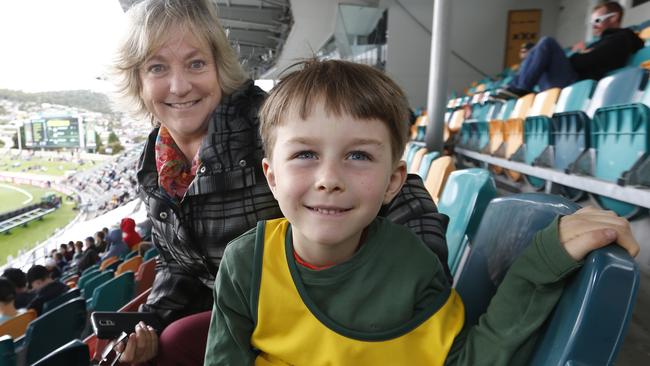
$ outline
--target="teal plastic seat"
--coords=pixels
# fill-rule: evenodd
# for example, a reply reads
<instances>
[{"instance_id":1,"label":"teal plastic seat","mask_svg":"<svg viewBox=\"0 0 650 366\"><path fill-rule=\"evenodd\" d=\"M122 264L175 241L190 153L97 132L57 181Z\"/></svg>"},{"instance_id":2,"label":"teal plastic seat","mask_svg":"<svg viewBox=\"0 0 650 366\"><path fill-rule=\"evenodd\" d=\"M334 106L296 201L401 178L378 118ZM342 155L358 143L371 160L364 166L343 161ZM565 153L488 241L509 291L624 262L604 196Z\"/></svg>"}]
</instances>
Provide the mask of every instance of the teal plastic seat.
<instances>
[{"instance_id":1,"label":"teal plastic seat","mask_svg":"<svg viewBox=\"0 0 650 366\"><path fill-rule=\"evenodd\" d=\"M158 250L154 247L151 248L145 252L143 259L143 262L145 262L157 256L158 254Z\"/></svg>"},{"instance_id":2,"label":"teal plastic seat","mask_svg":"<svg viewBox=\"0 0 650 366\"><path fill-rule=\"evenodd\" d=\"M133 257L138 255L138 251L135 251L135 250L128 253L123 257L123 261L127 261L129 259L133 258Z\"/></svg>"},{"instance_id":3,"label":"teal plastic seat","mask_svg":"<svg viewBox=\"0 0 650 366\"><path fill-rule=\"evenodd\" d=\"M90 365L89 347L83 342L81 340L75 339L55 350L36 362L31 366L60 366L64 365L85 366Z\"/></svg>"},{"instance_id":4,"label":"teal plastic seat","mask_svg":"<svg viewBox=\"0 0 650 366\"><path fill-rule=\"evenodd\" d=\"M97 268L82 275L79 279L77 283L77 288L83 288L83 287L86 283L102 273L98 268Z\"/></svg>"},{"instance_id":5,"label":"teal plastic seat","mask_svg":"<svg viewBox=\"0 0 650 366\"><path fill-rule=\"evenodd\" d=\"M642 97L637 99L637 103L630 103L607 106L598 109L591 124L591 135L592 147L595 153L594 176L600 179L621 184L644 185L650 187L650 168L641 174L647 177L643 180L630 182L628 177L635 166L643 163L650 164L650 108L650 86L647 81L648 75L647 71L643 70L646 79L641 83L645 88L645 92ZM635 205L603 196L591 195L601 207L615 212L619 215L630 218L645 210Z\"/></svg>"},{"instance_id":6,"label":"teal plastic seat","mask_svg":"<svg viewBox=\"0 0 650 366\"><path fill-rule=\"evenodd\" d=\"M424 180L425 180L432 162L434 160L440 156L440 153L436 151L431 151L433 152L426 153L422 158L418 173L417 174Z\"/></svg>"},{"instance_id":7,"label":"teal plastic seat","mask_svg":"<svg viewBox=\"0 0 650 366\"><path fill-rule=\"evenodd\" d=\"M464 253L467 251L489 202L496 197L496 185L488 170L477 168L453 171L448 178L438 203L438 211L449 216L450 220L447 228L446 237L448 252L448 265L452 274L456 273Z\"/></svg>"},{"instance_id":8,"label":"teal plastic seat","mask_svg":"<svg viewBox=\"0 0 650 366\"><path fill-rule=\"evenodd\" d=\"M56 307L73 299L81 296L81 291L78 287L69 290L65 293L60 295L53 299L44 303L43 305L42 312L44 313Z\"/></svg>"},{"instance_id":9,"label":"teal plastic seat","mask_svg":"<svg viewBox=\"0 0 650 366\"><path fill-rule=\"evenodd\" d=\"M87 309L97 311L116 311L129 302L133 298L134 292L134 273L130 271L127 271L118 276L111 279L102 284L95 289L92 296L92 300L87 305Z\"/></svg>"},{"instance_id":10,"label":"teal plastic seat","mask_svg":"<svg viewBox=\"0 0 650 366\"><path fill-rule=\"evenodd\" d=\"M627 66L639 67L643 62L650 60L650 46L645 45L645 47L639 50L634 54L630 57L627 63Z\"/></svg>"},{"instance_id":11,"label":"teal plastic seat","mask_svg":"<svg viewBox=\"0 0 650 366\"><path fill-rule=\"evenodd\" d=\"M90 300L89 297L91 297L95 289L100 285L113 278L114 271L103 271L97 276L85 283L81 290L82 295L88 300Z\"/></svg>"},{"instance_id":12,"label":"teal plastic seat","mask_svg":"<svg viewBox=\"0 0 650 366\"><path fill-rule=\"evenodd\" d=\"M15 352L14 341L12 337L8 335L0 336L0 366L16 366L16 356Z\"/></svg>"},{"instance_id":13,"label":"teal plastic seat","mask_svg":"<svg viewBox=\"0 0 650 366\"><path fill-rule=\"evenodd\" d=\"M40 316L31 322L28 327L20 345L20 352L24 352L24 356L27 364L31 365L51 352L70 341L79 338L85 326L86 320L86 301L82 298L78 298L69 301Z\"/></svg>"},{"instance_id":14,"label":"teal plastic seat","mask_svg":"<svg viewBox=\"0 0 650 366\"><path fill-rule=\"evenodd\" d=\"M99 269L99 264L95 264L85 269L81 274L82 277L86 274L96 269Z\"/></svg>"},{"instance_id":15,"label":"teal plastic seat","mask_svg":"<svg viewBox=\"0 0 650 366\"><path fill-rule=\"evenodd\" d=\"M585 258L583 267L570 279L556 307L541 330L529 365L606 365L613 364L628 326L639 283L639 269L633 259L623 250L616 246L609 246L593 252ZM467 325L474 325L485 311L509 267L528 245L536 232L544 228L558 215L568 215L579 209L578 205L562 197L537 193L526 193L493 199L482 218L466 264L460 274L456 287L465 304Z\"/></svg>"},{"instance_id":16,"label":"teal plastic seat","mask_svg":"<svg viewBox=\"0 0 650 366\"><path fill-rule=\"evenodd\" d=\"M117 269L119 265L123 263L123 260L119 259L118 260L112 263L105 268L104 271L111 271L115 272Z\"/></svg>"}]
</instances>

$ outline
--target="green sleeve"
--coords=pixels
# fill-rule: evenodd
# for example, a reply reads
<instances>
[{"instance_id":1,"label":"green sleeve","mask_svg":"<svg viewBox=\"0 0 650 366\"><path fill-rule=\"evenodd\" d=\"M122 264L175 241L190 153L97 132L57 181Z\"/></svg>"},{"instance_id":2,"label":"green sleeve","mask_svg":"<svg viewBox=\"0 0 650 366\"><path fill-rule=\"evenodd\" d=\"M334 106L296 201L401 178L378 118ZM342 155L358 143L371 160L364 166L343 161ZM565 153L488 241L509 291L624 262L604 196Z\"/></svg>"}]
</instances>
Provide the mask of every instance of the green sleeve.
<instances>
[{"instance_id":1,"label":"green sleeve","mask_svg":"<svg viewBox=\"0 0 650 366\"><path fill-rule=\"evenodd\" d=\"M251 348L250 341L255 325L250 310L250 300L255 232L250 230L227 246L215 280L214 293L214 302L210 327L206 346L205 365L253 365L257 353Z\"/></svg>"},{"instance_id":2,"label":"green sleeve","mask_svg":"<svg viewBox=\"0 0 650 366\"><path fill-rule=\"evenodd\" d=\"M464 329L455 340L445 365L526 365L534 347L538 331L554 308L562 293L567 276L583 264L573 260L559 242L558 235L558 220L556 219L546 228L535 235L531 244L512 265L491 301L485 314L480 317L477 325Z\"/></svg>"}]
</instances>

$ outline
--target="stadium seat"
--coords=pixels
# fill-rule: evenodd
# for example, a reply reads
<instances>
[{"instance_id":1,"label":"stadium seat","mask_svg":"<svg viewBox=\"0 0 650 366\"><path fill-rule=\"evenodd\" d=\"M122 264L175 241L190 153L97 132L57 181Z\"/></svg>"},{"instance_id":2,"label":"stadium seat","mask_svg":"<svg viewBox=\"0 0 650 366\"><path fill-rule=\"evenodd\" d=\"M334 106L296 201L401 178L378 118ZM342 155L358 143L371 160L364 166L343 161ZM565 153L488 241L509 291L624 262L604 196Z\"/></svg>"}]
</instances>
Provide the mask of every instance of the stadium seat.
<instances>
[{"instance_id":1,"label":"stadium seat","mask_svg":"<svg viewBox=\"0 0 650 366\"><path fill-rule=\"evenodd\" d=\"M417 150L407 168L408 173L410 173L414 174L418 172L422 159L422 158L427 152L426 148L422 148Z\"/></svg>"},{"instance_id":2,"label":"stadium seat","mask_svg":"<svg viewBox=\"0 0 650 366\"><path fill-rule=\"evenodd\" d=\"M135 275L136 291L136 295L143 293L147 289L151 287L155 278L156 272L155 273L156 262L156 258L152 258L143 262L138 269Z\"/></svg>"},{"instance_id":3,"label":"stadium seat","mask_svg":"<svg viewBox=\"0 0 650 366\"><path fill-rule=\"evenodd\" d=\"M92 299L88 302L87 307L88 310L101 311L116 311L127 303L133 298L134 292L134 272L128 271L105 282L97 287L92 294Z\"/></svg>"},{"instance_id":4,"label":"stadium seat","mask_svg":"<svg viewBox=\"0 0 650 366\"><path fill-rule=\"evenodd\" d=\"M77 288L83 288L83 287L86 283L102 273L98 268L96 268L91 271L87 272L81 276L77 282Z\"/></svg>"},{"instance_id":5,"label":"stadium seat","mask_svg":"<svg viewBox=\"0 0 650 366\"><path fill-rule=\"evenodd\" d=\"M440 156L439 152L435 151L433 151L424 155L420 164L419 170L418 170L417 174L423 179L425 179L431 165L432 161L439 157Z\"/></svg>"},{"instance_id":6,"label":"stadium seat","mask_svg":"<svg viewBox=\"0 0 650 366\"><path fill-rule=\"evenodd\" d=\"M95 264L85 269L81 274L82 277L86 274L96 269L99 269L99 264Z\"/></svg>"},{"instance_id":7,"label":"stadium seat","mask_svg":"<svg viewBox=\"0 0 650 366\"><path fill-rule=\"evenodd\" d=\"M65 293L58 296L51 300L46 302L43 304L42 313L45 313L50 310L56 307L73 299L81 296L81 291L79 288L75 288L69 290Z\"/></svg>"},{"instance_id":8,"label":"stadium seat","mask_svg":"<svg viewBox=\"0 0 650 366\"><path fill-rule=\"evenodd\" d=\"M633 259L621 248L611 246L595 251L585 258L583 267L568 282L556 308L541 330L530 365L606 365L613 364L629 321L639 282L639 270ZM578 208L576 204L562 197L536 193L527 193L494 199L488 206L475 237L469 257L459 277L456 288L465 303L467 325L476 324L480 316L487 309L489 302L513 261L527 246L536 232L545 227L558 215L569 215Z\"/></svg>"},{"instance_id":9,"label":"stadium seat","mask_svg":"<svg viewBox=\"0 0 650 366\"><path fill-rule=\"evenodd\" d=\"M80 337L86 323L86 301L82 298L78 298L72 300L53 309L47 313L43 314L29 324L25 335L19 343L17 351L21 356L25 358L27 364L32 364L54 350L72 340Z\"/></svg>"},{"instance_id":10,"label":"stadium seat","mask_svg":"<svg viewBox=\"0 0 650 366\"><path fill-rule=\"evenodd\" d=\"M493 179L486 169L473 168L451 172L442 192L438 205L439 212L446 214L450 219L447 229L446 236L448 251L448 265L453 275L457 270L464 253L469 249L468 244L474 236L487 205L496 195L496 187Z\"/></svg>"},{"instance_id":11,"label":"stadium seat","mask_svg":"<svg viewBox=\"0 0 650 366\"><path fill-rule=\"evenodd\" d=\"M126 261L138 255L139 255L137 250L132 250L132 251L125 255L123 259L125 261ZM139 244L138 245L139 247Z\"/></svg>"},{"instance_id":12,"label":"stadium seat","mask_svg":"<svg viewBox=\"0 0 650 366\"><path fill-rule=\"evenodd\" d=\"M123 260L122 260L118 258L118 259L114 261L105 267L104 271L116 271L119 266L123 263Z\"/></svg>"},{"instance_id":13,"label":"stadium seat","mask_svg":"<svg viewBox=\"0 0 650 366\"><path fill-rule=\"evenodd\" d=\"M523 144L520 152L522 156L512 160L522 161L532 165L534 161L551 143L550 124L550 119L555 109L560 92L560 88L552 88L536 95L534 102L526 118L523 122L523 133L522 140ZM532 186L537 189L543 188L545 184L544 180L534 177L525 176L526 181Z\"/></svg>"},{"instance_id":14,"label":"stadium seat","mask_svg":"<svg viewBox=\"0 0 650 366\"><path fill-rule=\"evenodd\" d=\"M25 312L5 321L0 324L0 335L10 335L14 340L24 335L29 323L33 320L37 318L37 314L35 310L30 309Z\"/></svg>"},{"instance_id":15,"label":"stadium seat","mask_svg":"<svg viewBox=\"0 0 650 366\"><path fill-rule=\"evenodd\" d=\"M523 142L523 122L532 106L535 99L535 94L531 93L518 99L512 112L509 118L503 122L503 141L502 150L498 151L496 155L507 159L510 159L521 146ZM517 181L520 179L521 175L519 172L505 170L505 172L512 180Z\"/></svg>"},{"instance_id":16,"label":"stadium seat","mask_svg":"<svg viewBox=\"0 0 650 366\"><path fill-rule=\"evenodd\" d=\"M90 365L89 347L83 342L81 340L75 339L55 350L33 364L33 366L60 366L64 365L85 366Z\"/></svg>"},{"instance_id":17,"label":"stadium seat","mask_svg":"<svg viewBox=\"0 0 650 366\"><path fill-rule=\"evenodd\" d=\"M435 203L437 204L440 192L442 191L449 175L455 170L455 166L453 160L450 156L444 156L436 159L432 162L425 181L424 182L425 187L432 197Z\"/></svg>"},{"instance_id":18,"label":"stadium seat","mask_svg":"<svg viewBox=\"0 0 650 366\"><path fill-rule=\"evenodd\" d=\"M650 108L650 85L648 81L648 70L631 69L640 71L644 78L639 81L633 80L630 86L643 87L645 91L641 98L637 98L637 92L631 98L630 103L620 104L608 104L597 110L592 121L590 135L592 148L595 154L595 163L593 175L600 179L624 185L633 185L650 187ZM592 195L595 201L603 208L614 211L619 215L630 218L645 210L637 206L609 198L604 196Z\"/></svg>"},{"instance_id":19,"label":"stadium seat","mask_svg":"<svg viewBox=\"0 0 650 366\"><path fill-rule=\"evenodd\" d=\"M465 118L465 112L463 108L459 108L453 112L452 113L447 125L451 133L454 134L458 132L460 130Z\"/></svg>"},{"instance_id":20,"label":"stadium seat","mask_svg":"<svg viewBox=\"0 0 650 366\"><path fill-rule=\"evenodd\" d=\"M106 271L99 274L99 275L90 280L86 283L84 285L81 289L81 293L87 301L91 301L91 297L95 289L100 285L111 279L114 275L113 271Z\"/></svg>"},{"instance_id":21,"label":"stadium seat","mask_svg":"<svg viewBox=\"0 0 650 366\"><path fill-rule=\"evenodd\" d=\"M14 342L13 338L9 335L0 336L0 366L16 366L16 358Z\"/></svg>"},{"instance_id":22,"label":"stadium seat","mask_svg":"<svg viewBox=\"0 0 650 366\"><path fill-rule=\"evenodd\" d=\"M650 46L647 46L639 50L631 56L627 63L627 66L638 67L642 65L646 61L650 60Z\"/></svg>"},{"instance_id":23,"label":"stadium seat","mask_svg":"<svg viewBox=\"0 0 650 366\"><path fill-rule=\"evenodd\" d=\"M118 276L123 273L127 271L137 272L138 269L140 265L143 261L142 257L138 255L131 258L121 263L117 268L115 272L115 276Z\"/></svg>"},{"instance_id":24,"label":"stadium seat","mask_svg":"<svg viewBox=\"0 0 650 366\"><path fill-rule=\"evenodd\" d=\"M99 269L101 271L105 270L108 266L114 263L120 259L116 256L112 256L112 257L104 259L100 264Z\"/></svg>"},{"instance_id":25,"label":"stadium seat","mask_svg":"<svg viewBox=\"0 0 650 366\"><path fill-rule=\"evenodd\" d=\"M488 122L489 144L486 153L493 155L497 154L497 153L503 144L504 140L504 135L503 130L504 120L509 118L517 101L518 100L512 99L506 102L502 107L496 119L491 120ZM504 170L499 166L494 166L495 165L489 167L495 174L499 174Z\"/></svg>"},{"instance_id":26,"label":"stadium seat","mask_svg":"<svg viewBox=\"0 0 650 366\"><path fill-rule=\"evenodd\" d=\"M145 252L143 259L145 262L157 256L158 254L158 250L154 247L151 248Z\"/></svg>"}]
</instances>

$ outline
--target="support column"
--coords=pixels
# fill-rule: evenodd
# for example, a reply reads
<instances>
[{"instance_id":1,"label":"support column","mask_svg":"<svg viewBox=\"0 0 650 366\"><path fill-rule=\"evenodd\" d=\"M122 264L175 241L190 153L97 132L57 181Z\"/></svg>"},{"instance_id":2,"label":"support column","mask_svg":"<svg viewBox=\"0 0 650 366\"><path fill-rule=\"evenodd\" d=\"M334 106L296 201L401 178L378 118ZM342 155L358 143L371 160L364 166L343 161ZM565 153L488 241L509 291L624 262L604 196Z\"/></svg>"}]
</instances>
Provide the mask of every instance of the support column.
<instances>
[{"instance_id":1,"label":"support column","mask_svg":"<svg viewBox=\"0 0 650 366\"><path fill-rule=\"evenodd\" d=\"M427 104L428 121L425 139L428 151L442 151L443 144L444 116L446 109L448 78L448 67L450 35L449 36L451 12L451 0L434 0L432 28L430 65Z\"/></svg>"}]
</instances>

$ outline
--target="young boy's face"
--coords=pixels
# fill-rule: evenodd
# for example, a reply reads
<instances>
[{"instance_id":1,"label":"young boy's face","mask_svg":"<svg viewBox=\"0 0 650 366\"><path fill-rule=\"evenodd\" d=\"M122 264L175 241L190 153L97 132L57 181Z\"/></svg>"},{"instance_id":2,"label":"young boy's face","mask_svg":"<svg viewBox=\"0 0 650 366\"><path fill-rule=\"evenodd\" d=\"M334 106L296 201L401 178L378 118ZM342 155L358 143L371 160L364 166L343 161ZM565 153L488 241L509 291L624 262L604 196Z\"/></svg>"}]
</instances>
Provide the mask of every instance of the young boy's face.
<instances>
[{"instance_id":1,"label":"young boy's face","mask_svg":"<svg viewBox=\"0 0 650 366\"><path fill-rule=\"evenodd\" d=\"M400 190L406 175L404 162L395 163L392 155L388 128L381 121L355 119L347 115L337 116L326 114L321 105L313 108L311 115L304 121L294 112L274 130L275 142L269 159L263 159L263 169L270 187L284 215L292 224L294 248L303 259L313 264L335 264L348 259L357 248L362 231L377 215L383 203L388 203Z\"/></svg>"}]
</instances>

